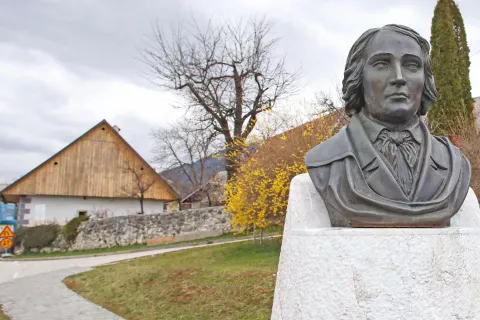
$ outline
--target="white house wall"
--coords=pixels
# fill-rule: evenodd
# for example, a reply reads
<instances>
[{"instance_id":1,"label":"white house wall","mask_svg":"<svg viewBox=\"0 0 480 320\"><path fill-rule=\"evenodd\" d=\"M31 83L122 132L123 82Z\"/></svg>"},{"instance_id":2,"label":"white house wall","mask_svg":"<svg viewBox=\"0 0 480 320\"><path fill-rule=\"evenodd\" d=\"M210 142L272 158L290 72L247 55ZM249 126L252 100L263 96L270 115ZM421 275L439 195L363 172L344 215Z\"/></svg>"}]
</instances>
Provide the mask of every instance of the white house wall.
<instances>
[{"instance_id":1,"label":"white house wall","mask_svg":"<svg viewBox=\"0 0 480 320\"><path fill-rule=\"evenodd\" d=\"M21 198L19 206L19 216L18 220L21 225L31 226L51 222L56 222L61 225L63 225L73 218L78 216L80 211L86 211L88 215L105 215L109 217L136 214L140 213L140 203L138 199L102 198L94 198L51 196L26 196ZM145 214L151 214L163 212L163 201L157 200L144 200L144 210Z\"/></svg>"}]
</instances>

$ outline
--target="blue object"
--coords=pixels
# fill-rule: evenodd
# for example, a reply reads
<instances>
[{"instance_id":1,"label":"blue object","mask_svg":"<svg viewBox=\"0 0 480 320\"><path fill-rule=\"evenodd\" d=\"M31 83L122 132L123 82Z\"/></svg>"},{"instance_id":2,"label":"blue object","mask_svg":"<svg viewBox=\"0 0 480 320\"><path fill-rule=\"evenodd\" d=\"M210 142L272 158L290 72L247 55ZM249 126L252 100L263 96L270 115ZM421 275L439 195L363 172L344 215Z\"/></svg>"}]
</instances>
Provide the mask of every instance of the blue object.
<instances>
[{"instance_id":1,"label":"blue object","mask_svg":"<svg viewBox=\"0 0 480 320\"><path fill-rule=\"evenodd\" d=\"M0 221L16 221L16 217L17 209L16 205L11 203L6 204L2 203L1 205L0 203Z\"/></svg>"},{"instance_id":2,"label":"blue object","mask_svg":"<svg viewBox=\"0 0 480 320\"><path fill-rule=\"evenodd\" d=\"M9 204L0 203L0 225L13 225L14 227L14 233L17 226L16 218L17 208L15 204L7 203Z\"/></svg>"}]
</instances>

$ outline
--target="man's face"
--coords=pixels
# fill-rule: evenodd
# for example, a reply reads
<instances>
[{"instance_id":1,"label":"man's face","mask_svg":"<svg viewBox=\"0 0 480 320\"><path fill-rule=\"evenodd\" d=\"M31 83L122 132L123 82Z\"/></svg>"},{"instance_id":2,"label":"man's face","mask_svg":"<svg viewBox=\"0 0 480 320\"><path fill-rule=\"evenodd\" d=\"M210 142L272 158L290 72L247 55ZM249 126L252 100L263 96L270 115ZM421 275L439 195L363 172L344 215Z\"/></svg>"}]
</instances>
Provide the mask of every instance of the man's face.
<instances>
[{"instance_id":1,"label":"man's face","mask_svg":"<svg viewBox=\"0 0 480 320\"><path fill-rule=\"evenodd\" d=\"M384 123L394 126L406 125L412 120L419 109L425 81L424 67L421 48L415 40L399 33L387 30L381 30L373 37L367 48L367 58L363 75L363 83L365 104L365 112L370 116Z\"/></svg>"}]
</instances>

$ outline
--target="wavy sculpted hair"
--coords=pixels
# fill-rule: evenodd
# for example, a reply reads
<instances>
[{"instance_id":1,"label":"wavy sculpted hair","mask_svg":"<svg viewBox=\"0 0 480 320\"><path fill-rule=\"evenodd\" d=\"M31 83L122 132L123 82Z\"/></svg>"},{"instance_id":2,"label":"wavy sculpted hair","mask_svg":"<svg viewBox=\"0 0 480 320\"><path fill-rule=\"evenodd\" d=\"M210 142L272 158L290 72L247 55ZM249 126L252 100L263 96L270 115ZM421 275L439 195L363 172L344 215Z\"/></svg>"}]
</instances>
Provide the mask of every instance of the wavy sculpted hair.
<instances>
[{"instance_id":1,"label":"wavy sculpted hair","mask_svg":"<svg viewBox=\"0 0 480 320\"><path fill-rule=\"evenodd\" d=\"M431 60L429 54L430 46L427 40L419 35L415 30L405 26L393 24L389 24L379 28L369 29L360 36L351 48L347 58L342 85L343 100L345 101L345 112L350 116L360 111L365 104L363 86L362 87L363 77L363 72L367 57L366 50L369 43L375 34L383 30L390 30L408 36L416 41L420 46L423 56L425 79L424 89L422 95L421 104L417 115L425 115L432 105L436 102L437 92L434 81L431 65Z\"/></svg>"}]
</instances>

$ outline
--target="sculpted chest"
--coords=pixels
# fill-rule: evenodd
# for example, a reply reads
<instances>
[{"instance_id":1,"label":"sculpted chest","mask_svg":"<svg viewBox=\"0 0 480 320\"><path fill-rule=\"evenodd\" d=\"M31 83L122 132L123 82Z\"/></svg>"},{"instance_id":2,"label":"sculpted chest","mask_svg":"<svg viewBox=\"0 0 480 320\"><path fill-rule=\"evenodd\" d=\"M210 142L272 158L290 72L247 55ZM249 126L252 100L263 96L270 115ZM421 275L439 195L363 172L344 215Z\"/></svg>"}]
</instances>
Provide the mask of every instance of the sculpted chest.
<instances>
[{"instance_id":1,"label":"sculpted chest","mask_svg":"<svg viewBox=\"0 0 480 320\"><path fill-rule=\"evenodd\" d=\"M448 225L449 220L460 207L468 191L470 179L470 167L468 161L448 140L432 136L421 123L424 135L417 173L414 180L412 192L408 194L403 190L388 164L375 148L368 138L366 132L357 116L353 116L349 125L341 129L338 134L310 151L306 158L306 164L312 181L325 202L331 218L333 226L369 226L373 225L392 226L437 226Z\"/></svg>"}]
</instances>

